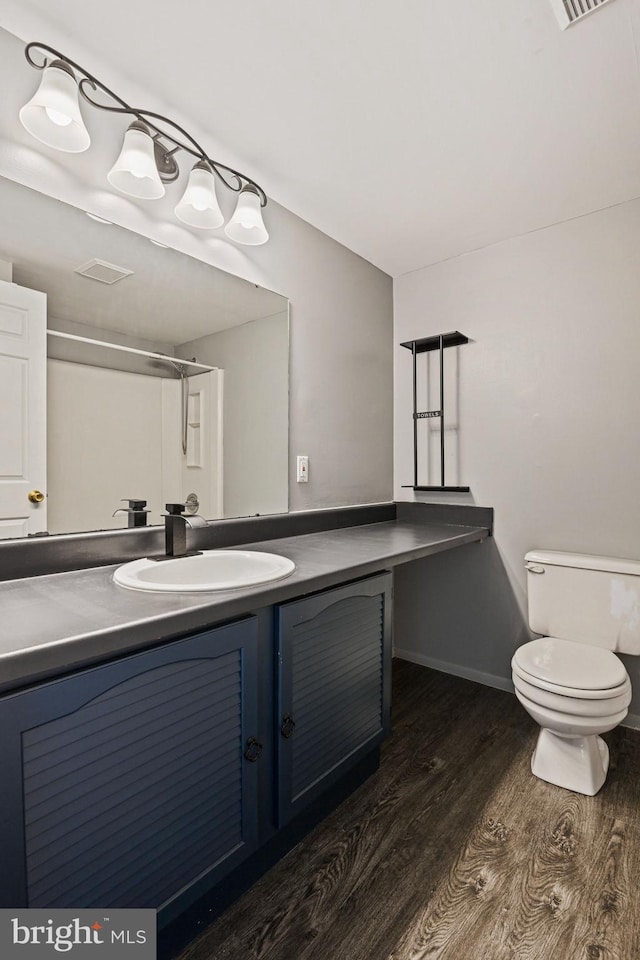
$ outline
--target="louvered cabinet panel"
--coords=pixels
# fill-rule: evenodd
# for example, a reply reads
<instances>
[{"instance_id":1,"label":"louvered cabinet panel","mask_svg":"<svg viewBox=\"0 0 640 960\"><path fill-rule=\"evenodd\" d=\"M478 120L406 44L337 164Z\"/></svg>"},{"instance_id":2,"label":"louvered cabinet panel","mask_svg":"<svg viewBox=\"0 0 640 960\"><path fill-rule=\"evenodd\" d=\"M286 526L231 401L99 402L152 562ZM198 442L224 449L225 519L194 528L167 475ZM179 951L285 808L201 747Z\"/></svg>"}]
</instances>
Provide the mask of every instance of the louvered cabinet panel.
<instances>
[{"instance_id":1,"label":"louvered cabinet panel","mask_svg":"<svg viewBox=\"0 0 640 960\"><path fill-rule=\"evenodd\" d=\"M257 837L257 765L244 759L247 738L256 735L257 665L257 624L253 617L5 698L0 704L0 718L5 734L2 751L21 791L19 817L17 795L0 822L0 862L21 865L18 878L5 869L0 883L13 888L0 894L2 906L59 907L152 907L164 911L178 895L207 878L212 884L255 849Z\"/></svg>"},{"instance_id":2,"label":"louvered cabinet panel","mask_svg":"<svg viewBox=\"0 0 640 960\"><path fill-rule=\"evenodd\" d=\"M391 575L383 574L278 607L278 712L277 751L279 772L278 783L278 815L281 827L380 743L388 731L390 712L391 604Z\"/></svg>"}]
</instances>

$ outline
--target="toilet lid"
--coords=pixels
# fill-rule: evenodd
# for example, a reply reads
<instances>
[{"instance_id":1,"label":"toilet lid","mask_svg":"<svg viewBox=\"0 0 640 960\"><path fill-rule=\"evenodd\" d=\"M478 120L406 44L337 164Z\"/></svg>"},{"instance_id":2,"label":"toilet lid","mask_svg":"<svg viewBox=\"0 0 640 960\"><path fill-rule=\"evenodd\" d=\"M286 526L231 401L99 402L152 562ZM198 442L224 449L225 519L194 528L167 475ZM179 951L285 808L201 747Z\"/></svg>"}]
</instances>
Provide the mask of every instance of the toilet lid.
<instances>
[{"instance_id":1,"label":"toilet lid","mask_svg":"<svg viewBox=\"0 0 640 960\"><path fill-rule=\"evenodd\" d=\"M515 657L511 661L512 671L512 678L514 686L518 687L518 681L522 680L536 688L569 698L602 700L613 699L631 692L631 683L628 675L623 684L611 688L592 690L574 688L552 683L533 676L525 671L515 663Z\"/></svg>"},{"instance_id":2,"label":"toilet lid","mask_svg":"<svg viewBox=\"0 0 640 960\"><path fill-rule=\"evenodd\" d=\"M551 637L543 637L527 643L517 649L513 659L515 664L528 675L558 686L582 690L604 690L619 686L627 679L627 673L621 661L609 650Z\"/></svg>"}]
</instances>

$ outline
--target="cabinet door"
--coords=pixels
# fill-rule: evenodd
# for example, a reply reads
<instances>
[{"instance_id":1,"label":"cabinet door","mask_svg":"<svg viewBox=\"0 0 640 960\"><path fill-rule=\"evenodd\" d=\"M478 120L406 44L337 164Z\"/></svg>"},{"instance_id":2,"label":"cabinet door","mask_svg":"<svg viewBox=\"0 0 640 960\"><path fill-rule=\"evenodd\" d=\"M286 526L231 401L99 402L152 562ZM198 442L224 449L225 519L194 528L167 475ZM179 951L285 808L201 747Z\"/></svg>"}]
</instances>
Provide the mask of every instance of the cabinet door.
<instances>
[{"instance_id":1,"label":"cabinet door","mask_svg":"<svg viewBox=\"0 0 640 960\"><path fill-rule=\"evenodd\" d=\"M186 889L210 886L255 848L257 836L257 763L251 761L259 751L248 739L256 736L257 622L250 618L9 696L0 701L2 808L0 819L0 907L140 907L167 908L178 894L183 905Z\"/></svg>"},{"instance_id":2,"label":"cabinet door","mask_svg":"<svg viewBox=\"0 0 640 960\"><path fill-rule=\"evenodd\" d=\"M278 824L282 826L382 741L388 732L390 719L391 605L391 574L384 574L281 606L278 610L278 668L279 728L276 734L278 765Z\"/></svg>"}]
</instances>

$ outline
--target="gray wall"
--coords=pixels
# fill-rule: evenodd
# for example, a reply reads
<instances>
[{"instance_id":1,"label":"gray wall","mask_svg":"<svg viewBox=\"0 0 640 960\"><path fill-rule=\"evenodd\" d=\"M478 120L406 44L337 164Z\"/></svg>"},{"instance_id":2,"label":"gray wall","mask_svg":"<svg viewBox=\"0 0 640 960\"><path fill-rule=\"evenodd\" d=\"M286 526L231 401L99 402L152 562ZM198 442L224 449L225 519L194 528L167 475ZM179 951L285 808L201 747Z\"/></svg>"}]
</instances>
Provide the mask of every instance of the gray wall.
<instances>
[{"instance_id":1,"label":"gray wall","mask_svg":"<svg viewBox=\"0 0 640 960\"><path fill-rule=\"evenodd\" d=\"M283 313L236 326L181 345L177 349L177 355L186 358L196 356L200 362L224 368L223 406L223 517L287 512L288 450L288 314Z\"/></svg>"},{"instance_id":2,"label":"gray wall","mask_svg":"<svg viewBox=\"0 0 640 960\"><path fill-rule=\"evenodd\" d=\"M471 485L470 501L495 507L495 542L484 550L485 563L457 550L447 563L459 595L444 583L444 568L427 565L398 575L398 597L417 604L412 616L399 622L394 644L409 658L442 662L461 672L476 671L497 684L508 685L511 653L526 635L526 588L523 554L536 547L632 558L640 558L640 445L637 438L640 421L640 201L633 201L515 239L406 275L395 282L395 342L458 328L474 341L458 349L460 481ZM396 498L407 499L408 491L401 489L411 471L411 378L408 352L396 347L395 428ZM632 712L640 715L640 662L626 658L635 691Z\"/></svg>"},{"instance_id":3,"label":"gray wall","mask_svg":"<svg viewBox=\"0 0 640 960\"><path fill-rule=\"evenodd\" d=\"M512 689L507 669L515 647L529 639L529 633L505 570L496 541L490 539L480 544L472 544L456 550L398 566L394 571L394 651L397 656L490 685Z\"/></svg>"},{"instance_id":4,"label":"gray wall","mask_svg":"<svg viewBox=\"0 0 640 960\"><path fill-rule=\"evenodd\" d=\"M0 103L0 174L129 228L290 298L290 509L295 510L390 500L392 493L392 280L384 273L271 200L264 215L272 240L261 248L238 247L227 241L222 231L207 233L183 228L172 213L183 185L170 186L164 199L145 204L117 194L106 185L106 175L119 149L125 124L121 118L82 108L93 141L86 154L64 154L41 146L24 131L17 118L18 108L32 96L40 76L25 63L22 41L0 29L0 81L6 93ZM200 129L171 105L138 87L110 63L106 75L110 86L129 100L173 117L224 162L229 153L214 141L215 132ZM310 457L310 483L301 486L295 482L295 455L304 453ZM101 67L75 44L68 54L81 62L93 63L97 76ZM222 209L229 215L236 198L221 188L219 192ZM257 167L247 171L260 182L264 172Z\"/></svg>"}]
</instances>

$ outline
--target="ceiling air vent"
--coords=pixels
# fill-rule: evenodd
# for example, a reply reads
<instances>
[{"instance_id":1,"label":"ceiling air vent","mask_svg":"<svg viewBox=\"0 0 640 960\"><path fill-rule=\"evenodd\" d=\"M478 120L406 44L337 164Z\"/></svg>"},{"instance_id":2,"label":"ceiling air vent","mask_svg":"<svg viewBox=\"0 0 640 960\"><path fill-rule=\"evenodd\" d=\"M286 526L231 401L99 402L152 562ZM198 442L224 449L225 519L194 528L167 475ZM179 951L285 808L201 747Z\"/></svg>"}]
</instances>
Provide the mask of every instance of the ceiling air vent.
<instances>
[{"instance_id":1,"label":"ceiling air vent","mask_svg":"<svg viewBox=\"0 0 640 960\"><path fill-rule=\"evenodd\" d=\"M86 277L108 284L112 284L132 274L133 271L118 266L99 259L94 258L83 265L75 269L75 272Z\"/></svg>"},{"instance_id":2,"label":"ceiling air vent","mask_svg":"<svg viewBox=\"0 0 640 960\"><path fill-rule=\"evenodd\" d=\"M552 6L562 29L564 29L610 2L612 0L550 0Z\"/></svg>"}]
</instances>

